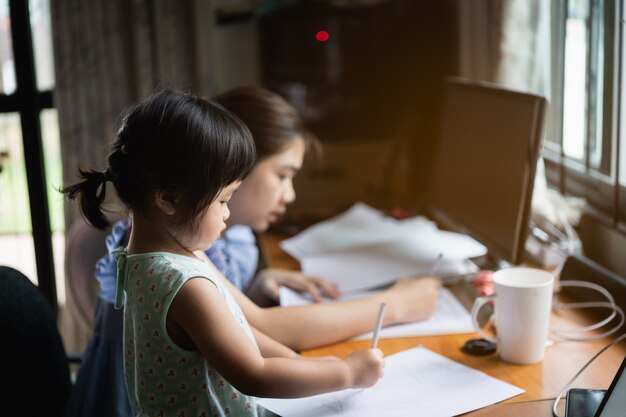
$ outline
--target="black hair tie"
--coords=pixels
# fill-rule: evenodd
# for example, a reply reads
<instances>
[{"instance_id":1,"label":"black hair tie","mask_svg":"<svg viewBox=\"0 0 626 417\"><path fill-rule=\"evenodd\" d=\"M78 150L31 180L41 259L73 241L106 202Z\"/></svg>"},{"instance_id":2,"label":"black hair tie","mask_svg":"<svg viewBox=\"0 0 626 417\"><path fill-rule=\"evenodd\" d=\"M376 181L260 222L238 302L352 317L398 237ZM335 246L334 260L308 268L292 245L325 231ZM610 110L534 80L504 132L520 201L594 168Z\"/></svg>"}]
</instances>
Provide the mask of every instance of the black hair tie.
<instances>
[{"instance_id":1,"label":"black hair tie","mask_svg":"<svg viewBox=\"0 0 626 417\"><path fill-rule=\"evenodd\" d=\"M113 181L113 178L109 168L101 173L101 185L100 190L96 195L99 203L100 203L105 200L106 194L106 182L109 181Z\"/></svg>"},{"instance_id":2,"label":"black hair tie","mask_svg":"<svg viewBox=\"0 0 626 417\"><path fill-rule=\"evenodd\" d=\"M113 181L113 177L110 171L110 169L108 169L102 172L102 174L103 182L110 181L112 182Z\"/></svg>"}]
</instances>

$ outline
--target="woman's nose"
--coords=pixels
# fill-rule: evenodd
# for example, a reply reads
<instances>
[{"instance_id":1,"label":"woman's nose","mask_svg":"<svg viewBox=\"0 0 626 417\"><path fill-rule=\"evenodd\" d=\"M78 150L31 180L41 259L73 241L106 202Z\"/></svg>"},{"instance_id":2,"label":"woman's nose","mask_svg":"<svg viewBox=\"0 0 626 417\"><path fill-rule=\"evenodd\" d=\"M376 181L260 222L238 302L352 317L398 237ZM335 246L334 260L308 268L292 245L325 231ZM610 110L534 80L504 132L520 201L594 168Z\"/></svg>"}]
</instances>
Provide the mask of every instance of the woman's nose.
<instances>
[{"instance_id":1,"label":"woman's nose","mask_svg":"<svg viewBox=\"0 0 626 417\"><path fill-rule=\"evenodd\" d=\"M283 195L283 201L287 204L294 202L296 198L296 195L295 190L293 186L293 181L290 180L286 186L286 188Z\"/></svg>"}]
</instances>

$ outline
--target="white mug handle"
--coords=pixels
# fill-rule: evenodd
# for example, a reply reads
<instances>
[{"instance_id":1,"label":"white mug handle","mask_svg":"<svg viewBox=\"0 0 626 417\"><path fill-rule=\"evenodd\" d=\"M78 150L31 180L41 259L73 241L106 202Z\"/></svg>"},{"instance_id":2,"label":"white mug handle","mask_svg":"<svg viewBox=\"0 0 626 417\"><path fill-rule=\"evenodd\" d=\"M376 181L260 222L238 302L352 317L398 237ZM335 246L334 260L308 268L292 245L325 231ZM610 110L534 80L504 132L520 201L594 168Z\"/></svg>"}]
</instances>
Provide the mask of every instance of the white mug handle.
<instances>
[{"instance_id":1,"label":"white mug handle","mask_svg":"<svg viewBox=\"0 0 626 417\"><path fill-rule=\"evenodd\" d=\"M475 299L471 312L473 326L476 332L483 338L493 343L497 343L496 339L484 333L480 326L478 322L478 314L483 305L495 298L495 295L491 295L487 296L483 296Z\"/></svg>"}]
</instances>

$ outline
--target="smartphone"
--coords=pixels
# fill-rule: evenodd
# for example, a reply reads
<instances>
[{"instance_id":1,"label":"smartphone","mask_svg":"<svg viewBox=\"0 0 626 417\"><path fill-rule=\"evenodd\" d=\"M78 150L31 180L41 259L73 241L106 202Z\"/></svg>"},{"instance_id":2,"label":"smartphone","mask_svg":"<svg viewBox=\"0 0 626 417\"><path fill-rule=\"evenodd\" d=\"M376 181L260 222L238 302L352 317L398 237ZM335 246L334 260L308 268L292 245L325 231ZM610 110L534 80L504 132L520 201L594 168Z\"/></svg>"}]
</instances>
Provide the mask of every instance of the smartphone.
<instances>
[{"instance_id":1,"label":"smartphone","mask_svg":"<svg viewBox=\"0 0 626 417\"><path fill-rule=\"evenodd\" d=\"M565 417L594 417L599 406L607 390L585 389L574 388L567 391Z\"/></svg>"}]
</instances>

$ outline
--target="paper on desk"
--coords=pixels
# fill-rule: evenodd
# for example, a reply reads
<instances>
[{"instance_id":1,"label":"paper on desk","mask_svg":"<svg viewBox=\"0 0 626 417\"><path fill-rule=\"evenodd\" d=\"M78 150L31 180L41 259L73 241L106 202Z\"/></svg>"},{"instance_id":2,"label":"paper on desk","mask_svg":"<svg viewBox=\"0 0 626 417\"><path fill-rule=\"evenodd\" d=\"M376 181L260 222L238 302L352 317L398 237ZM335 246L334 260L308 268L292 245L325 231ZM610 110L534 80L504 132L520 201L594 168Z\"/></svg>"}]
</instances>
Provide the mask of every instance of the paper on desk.
<instances>
[{"instance_id":1,"label":"paper on desk","mask_svg":"<svg viewBox=\"0 0 626 417\"><path fill-rule=\"evenodd\" d=\"M322 277L336 284L341 292L361 291L389 284L401 278L428 275L437 259L440 252L428 246L408 245L404 242L390 241L320 254L307 256L300 261L302 271L308 275ZM463 274L474 271L465 261L457 259L450 259L444 256L440 262L437 271L437 275Z\"/></svg>"},{"instance_id":2,"label":"paper on desk","mask_svg":"<svg viewBox=\"0 0 626 417\"><path fill-rule=\"evenodd\" d=\"M363 247L380 247L392 243L404 253L408 253L421 259L433 260L441 252L448 259L461 259L484 255L487 251L483 245L466 235L438 230L434 222L422 217L399 220L384 216L381 212L361 203L357 203L345 212L335 217L312 226L295 236L282 242L280 247L300 261L310 256Z\"/></svg>"},{"instance_id":3,"label":"paper on desk","mask_svg":"<svg viewBox=\"0 0 626 417\"><path fill-rule=\"evenodd\" d=\"M299 260L306 256L373 243L393 240L407 233L401 229L409 225L413 228L434 228L435 224L422 217L400 221L386 216L381 212L363 203L356 203L347 211L332 218L318 223L306 229L297 235L280 243L281 247L292 256Z\"/></svg>"},{"instance_id":4,"label":"paper on desk","mask_svg":"<svg viewBox=\"0 0 626 417\"><path fill-rule=\"evenodd\" d=\"M445 288L441 288L438 306L434 313L426 320L410 323L396 325L385 327L379 333L379 338L385 338L438 335L447 334L461 334L474 332L470 314L451 292ZM280 302L281 306L289 306L309 304L312 303L311 299L292 290L286 287L280 287ZM346 301L361 298L375 293L375 291L367 291L369 292L355 293L343 296L337 301ZM355 338L356 340L371 339L373 334L369 332Z\"/></svg>"},{"instance_id":5,"label":"paper on desk","mask_svg":"<svg viewBox=\"0 0 626 417\"><path fill-rule=\"evenodd\" d=\"M372 388L347 390L298 399L259 399L259 404L284 417L324 417L328 416L361 417L377 416L448 417L472 411L504 400L523 393L522 389L499 380L437 354L421 346L386 357L384 376Z\"/></svg>"}]
</instances>

